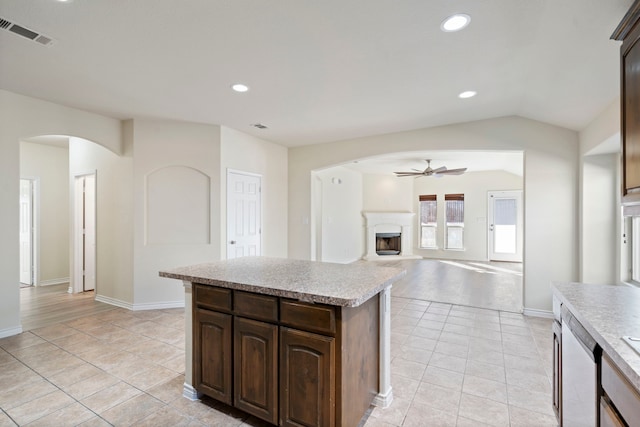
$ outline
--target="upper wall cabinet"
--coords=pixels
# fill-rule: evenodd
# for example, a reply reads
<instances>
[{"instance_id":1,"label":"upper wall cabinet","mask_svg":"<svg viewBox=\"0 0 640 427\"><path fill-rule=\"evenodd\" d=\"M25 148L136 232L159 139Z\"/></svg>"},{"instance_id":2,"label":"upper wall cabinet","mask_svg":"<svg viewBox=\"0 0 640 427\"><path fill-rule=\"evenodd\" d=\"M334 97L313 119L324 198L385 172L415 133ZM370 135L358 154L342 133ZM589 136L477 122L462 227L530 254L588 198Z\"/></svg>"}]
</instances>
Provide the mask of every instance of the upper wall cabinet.
<instances>
[{"instance_id":1,"label":"upper wall cabinet","mask_svg":"<svg viewBox=\"0 0 640 427\"><path fill-rule=\"evenodd\" d=\"M621 52L621 130L623 149L622 201L628 214L640 215L640 0L636 0L610 38L622 41Z\"/></svg>"}]
</instances>

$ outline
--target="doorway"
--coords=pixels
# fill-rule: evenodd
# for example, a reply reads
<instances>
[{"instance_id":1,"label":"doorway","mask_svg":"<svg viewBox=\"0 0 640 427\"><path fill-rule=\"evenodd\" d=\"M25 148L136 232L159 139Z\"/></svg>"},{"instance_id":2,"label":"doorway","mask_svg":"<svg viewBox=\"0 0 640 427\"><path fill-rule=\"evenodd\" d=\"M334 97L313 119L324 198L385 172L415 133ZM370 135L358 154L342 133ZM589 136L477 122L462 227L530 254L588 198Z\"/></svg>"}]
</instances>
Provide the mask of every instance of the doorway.
<instances>
[{"instance_id":1,"label":"doorway","mask_svg":"<svg viewBox=\"0 0 640 427\"><path fill-rule=\"evenodd\" d=\"M490 261L522 262L523 258L523 225L522 190L515 190L513 191L490 191L488 194L488 217L489 221L488 238L489 249L488 256Z\"/></svg>"},{"instance_id":2,"label":"doorway","mask_svg":"<svg viewBox=\"0 0 640 427\"><path fill-rule=\"evenodd\" d=\"M75 293L95 290L96 284L96 173L82 175L76 176L74 182L74 273L73 284L70 290Z\"/></svg>"},{"instance_id":3,"label":"doorway","mask_svg":"<svg viewBox=\"0 0 640 427\"><path fill-rule=\"evenodd\" d=\"M19 253L20 261L20 286L23 287L33 286L35 281L35 223L34 219L35 187L35 180L31 179L20 179L20 191L19 195L20 213L20 231L19 235L20 249Z\"/></svg>"},{"instance_id":4,"label":"doorway","mask_svg":"<svg viewBox=\"0 0 640 427\"><path fill-rule=\"evenodd\" d=\"M227 170L227 260L246 256L261 256L261 176L256 174Z\"/></svg>"}]
</instances>

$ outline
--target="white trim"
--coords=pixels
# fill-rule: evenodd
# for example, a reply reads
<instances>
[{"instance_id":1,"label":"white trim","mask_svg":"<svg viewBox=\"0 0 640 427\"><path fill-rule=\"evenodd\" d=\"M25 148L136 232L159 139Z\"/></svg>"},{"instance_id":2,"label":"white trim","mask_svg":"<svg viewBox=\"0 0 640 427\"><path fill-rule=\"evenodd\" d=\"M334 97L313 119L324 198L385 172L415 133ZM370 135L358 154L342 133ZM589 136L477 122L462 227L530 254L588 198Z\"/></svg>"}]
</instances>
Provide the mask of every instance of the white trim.
<instances>
[{"instance_id":1,"label":"white trim","mask_svg":"<svg viewBox=\"0 0 640 427\"><path fill-rule=\"evenodd\" d=\"M95 300L101 302L127 309L133 311L138 311L162 309L181 308L185 308L185 301L183 300L164 302L144 303L134 304L113 298L100 295L96 295Z\"/></svg>"},{"instance_id":2,"label":"white trim","mask_svg":"<svg viewBox=\"0 0 640 427\"><path fill-rule=\"evenodd\" d=\"M392 388L389 388L385 394L379 393L375 396L372 402L373 405L378 407L385 408L389 407L393 400L393 395Z\"/></svg>"},{"instance_id":3,"label":"white trim","mask_svg":"<svg viewBox=\"0 0 640 427\"><path fill-rule=\"evenodd\" d=\"M534 309L528 308L524 308L523 314L526 316L534 317L545 318L553 319L554 317L553 311L545 310Z\"/></svg>"},{"instance_id":4,"label":"white trim","mask_svg":"<svg viewBox=\"0 0 640 427\"><path fill-rule=\"evenodd\" d=\"M70 277L64 277L62 278L50 279L46 280L42 280L37 286L46 286L57 285L67 283L71 282L70 281Z\"/></svg>"},{"instance_id":5,"label":"white trim","mask_svg":"<svg viewBox=\"0 0 640 427\"><path fill-rule=\"evenodd\" d=\"M23 332L22 325L11 328L1 329L0 332L0 338L3 338L11 336L17 335Z\"/></svg>"},{"instance_id":6,"label":"white trim","mask_svg":"<svg viewBox=\"0 0 640 427\"><path fill-rule=\"evenodd\" d=\"M134 311L133 310L133 304L120 300L113 298L100 295L96 295L94 300L101 302L119 307Z\"/></svg>"},{"instance_id":7,"label":"white trim","mask_svg":"<svg viewBox=\"0 0 640 427\"><path fill-rule=\"evenodd\" d=\"M184 382L183 389L183 396L191 401L198 401L202 395L202 394L197 391L192 385L185 383Z\"/></svg>"},{"instance_id":8,"label":"white trim","mask_svg":"<svg viewBox=\"0 0 640 427\"><path fill-rule=\"evenodd\" d=\"M185 308L185 304L184 299L176 301L163 302L145 303L133 304L132 309L134 311L154 310L159 309Z\"/></svg>"}]
</instances>

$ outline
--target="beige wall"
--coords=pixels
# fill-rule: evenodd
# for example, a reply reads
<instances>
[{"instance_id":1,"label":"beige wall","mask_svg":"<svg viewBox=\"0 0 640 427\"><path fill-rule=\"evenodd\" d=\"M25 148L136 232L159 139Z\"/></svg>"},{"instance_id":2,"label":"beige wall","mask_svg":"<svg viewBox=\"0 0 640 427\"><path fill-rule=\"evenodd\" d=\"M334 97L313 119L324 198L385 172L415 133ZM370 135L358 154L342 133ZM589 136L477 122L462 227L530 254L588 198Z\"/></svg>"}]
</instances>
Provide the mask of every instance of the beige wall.
<instances>
[{"instance_id":1,"label":"beige wall","mask_svg":"<svg viewBox=\"0 0 640 427\"><path fill-rule=\"evenodd\" d=\"M0 241L0 337L14 334L21 331L19 309L19 267L18 240L19 220L17 207L20 171L19 141L30 137L42 135L77 135L97 142L116 152L121 152L122 146L120 121L113 119L0 90L0 207L0 233L3 237Z\"/></svg>"},{"instance_id":2,"label":"beige wall","mask_svg":"<svg viewBox=\"0 0 640 427\"><path fill-rule=\"evenodd\" d=\"M415 179L399 179L393 175L363 174L363 211L368 212L412 212L415 210L413 194L413 188Z\"/></svg>"},{"instance_id":3,"label":"beige wall","mask_svg":"<svg viewBox=\"0 0 640 427\"><path fill-rule=\"evenodd\" d=\"M159 277L158 271L170 268L220 259L219 239L220 182L219 178L220 158L220 128L216 126L157 120L136 120L127 122L127 131L133 142L133 217L134 252L133 309L143 309L181 306L185 298L181 282ZM198 221L208 221L208 228L199 227L193 228L188 222L193 219L190 209L204 210L205 217ZM164 237L147 234L160 231L149 227L154 224L163 224L171 228ZM180 233L191 237L177 242L169 237ZM203 180L208 186L208 193L193 194L196 188L202 190ZM166 199L166 208L148 202ZM153 180L164 175L168 180Z\"/></svg>"},{"instance_id":4,"label":"beige wall","mask_svg":"<svg viewBox=\"0 0 640 427\"><path fill-rule=\"evenodd\" d=\"M60 147L26 142L22 141L20 145L20 176L24 178L35 179L37 183L34 220L37 228L35 247L36 251L36 270L35 285L57 284L67 282L70 276L69 249L69 152L68 147Z\"/></svg>"},{"instance_id":5,"label":"beige wall","mask_svg":"<svg viewBox=\"0 0 640 427\"><path fill-rule=\"evenodd\" d=\"M106 302L128 307L133 301L133 203L132 180L133 169L130 149L125 149L123 155L118 155L97 144L81 138L71 137L69 141L69 169L70 211L72 213L75 199L74 190L75 176L91 173L96 173L96 299ZM75 260L71 252L71 276L74 281ZM71 226L71 242L75 241L75 230Z\"/></svg>"},{"instance_id":6,"label":"beige wall","mask_svg":"<svg viewBox=\"0 0 640 427\"><path fill-rule=\"evenodd\" d=\"M252 136L230 128L222 126L221 131L220 188L220 249L222 258L226 258L226 177L228 169L262 175L262 254L266 256L279 257L287 257L287 201L288 193L287 189L288 167L287 148Z\"/></svg>"},{"instance_id":7,"label":"beige wall","mask_svg":"<svg viewBox=\"0 0 640 427\"><path fill-rule=\"evenodd\" d=\"M507 172L499 171L487 172L472 172L459 176L449 176L438 179L422 178L414 181L413 210L419 218L418 195L434 194L438 196L438 228L437 239L438 249L417 249L420 240L418 227L415 227L414 240L416 246L414 254L429 258L488 261L488 225L487 221L488 207L488 191L517 190L523 190L523 178ZM459 193L464 193L464 251L444 250L444 227L445 211L444 194Z\"/></svg>"},{"instance_id":8,"label":"beige wall","mask_svg":"<svg viewBox=\"0 0 640 427\"><path fill-rule=\"evenodd\" d=\"M335 167L314 173L315 186L313 191L320 192L315 199L319 205L312 210L317 213L313 220L319 222L319 228L320 236L314 236L322 242L319 248L320 254L316 253L316 259L324 262L347 263L360 259L364 253L364 219L362 215L363 207L363 180L361 174L343 167Z\"/></svg>"},{"instance_id":9,"label":"beige wall","mask_svg":"<svg viewBox=\"0 0 640 427\"><path fill-rule=\"evenodd\" d=\"M549 285L553 281L569 281L577 279L578 244L577 237L578 198L576 190L578 181L578 136L576 132L519 117L505 117L453 125L296 148L289 149L289 257L308 259L311 252L310 207L311 171L386 153L431 149L501 151L515 150L524 152L525 256L525 285L524 306L530 313L551 311L551 293ZM557 213L551 217L547 210L550 205L555 207Z\"/></svg>"}]
</instances>

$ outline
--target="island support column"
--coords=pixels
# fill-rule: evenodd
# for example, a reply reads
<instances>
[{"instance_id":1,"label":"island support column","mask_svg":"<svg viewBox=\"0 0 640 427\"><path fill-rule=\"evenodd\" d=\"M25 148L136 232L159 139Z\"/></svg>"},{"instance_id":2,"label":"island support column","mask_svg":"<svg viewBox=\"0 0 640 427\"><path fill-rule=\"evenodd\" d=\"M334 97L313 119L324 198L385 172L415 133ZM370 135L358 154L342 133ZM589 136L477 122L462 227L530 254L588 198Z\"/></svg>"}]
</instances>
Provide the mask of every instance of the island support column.
<instances>
[{"instance_id":1,"label":"island support column","mask_svg":"<svg viewBox=\"0 0 640 427\"><path fill-rule=\"evenodd\" d=\"M183 281L185 292L185 381L183 387L183 396L192 401L198 400L201 396L193 386L193 361L192 357L193 349L193 344L192 299L192 283L187 281Z\"/></svg>"},{"instance_id":2,"label":"island support column","mask_svg":"<svg viewBox=\"0 0 640 427\"><path fill-rule=\"evenodd\" d=\"M391 361L390 350L390 342L391 332L390 328L391 322L391 314L390 310L391 300L391 285L380 292L379 296L380 312L380 322L379 329L380 333L379 342L380 349L379 360L379 391L377 396L373 399L373 405L385 408L391 404L393 397L391 383L391 372L390 365Z\"/></svg>"}]
</instances>

